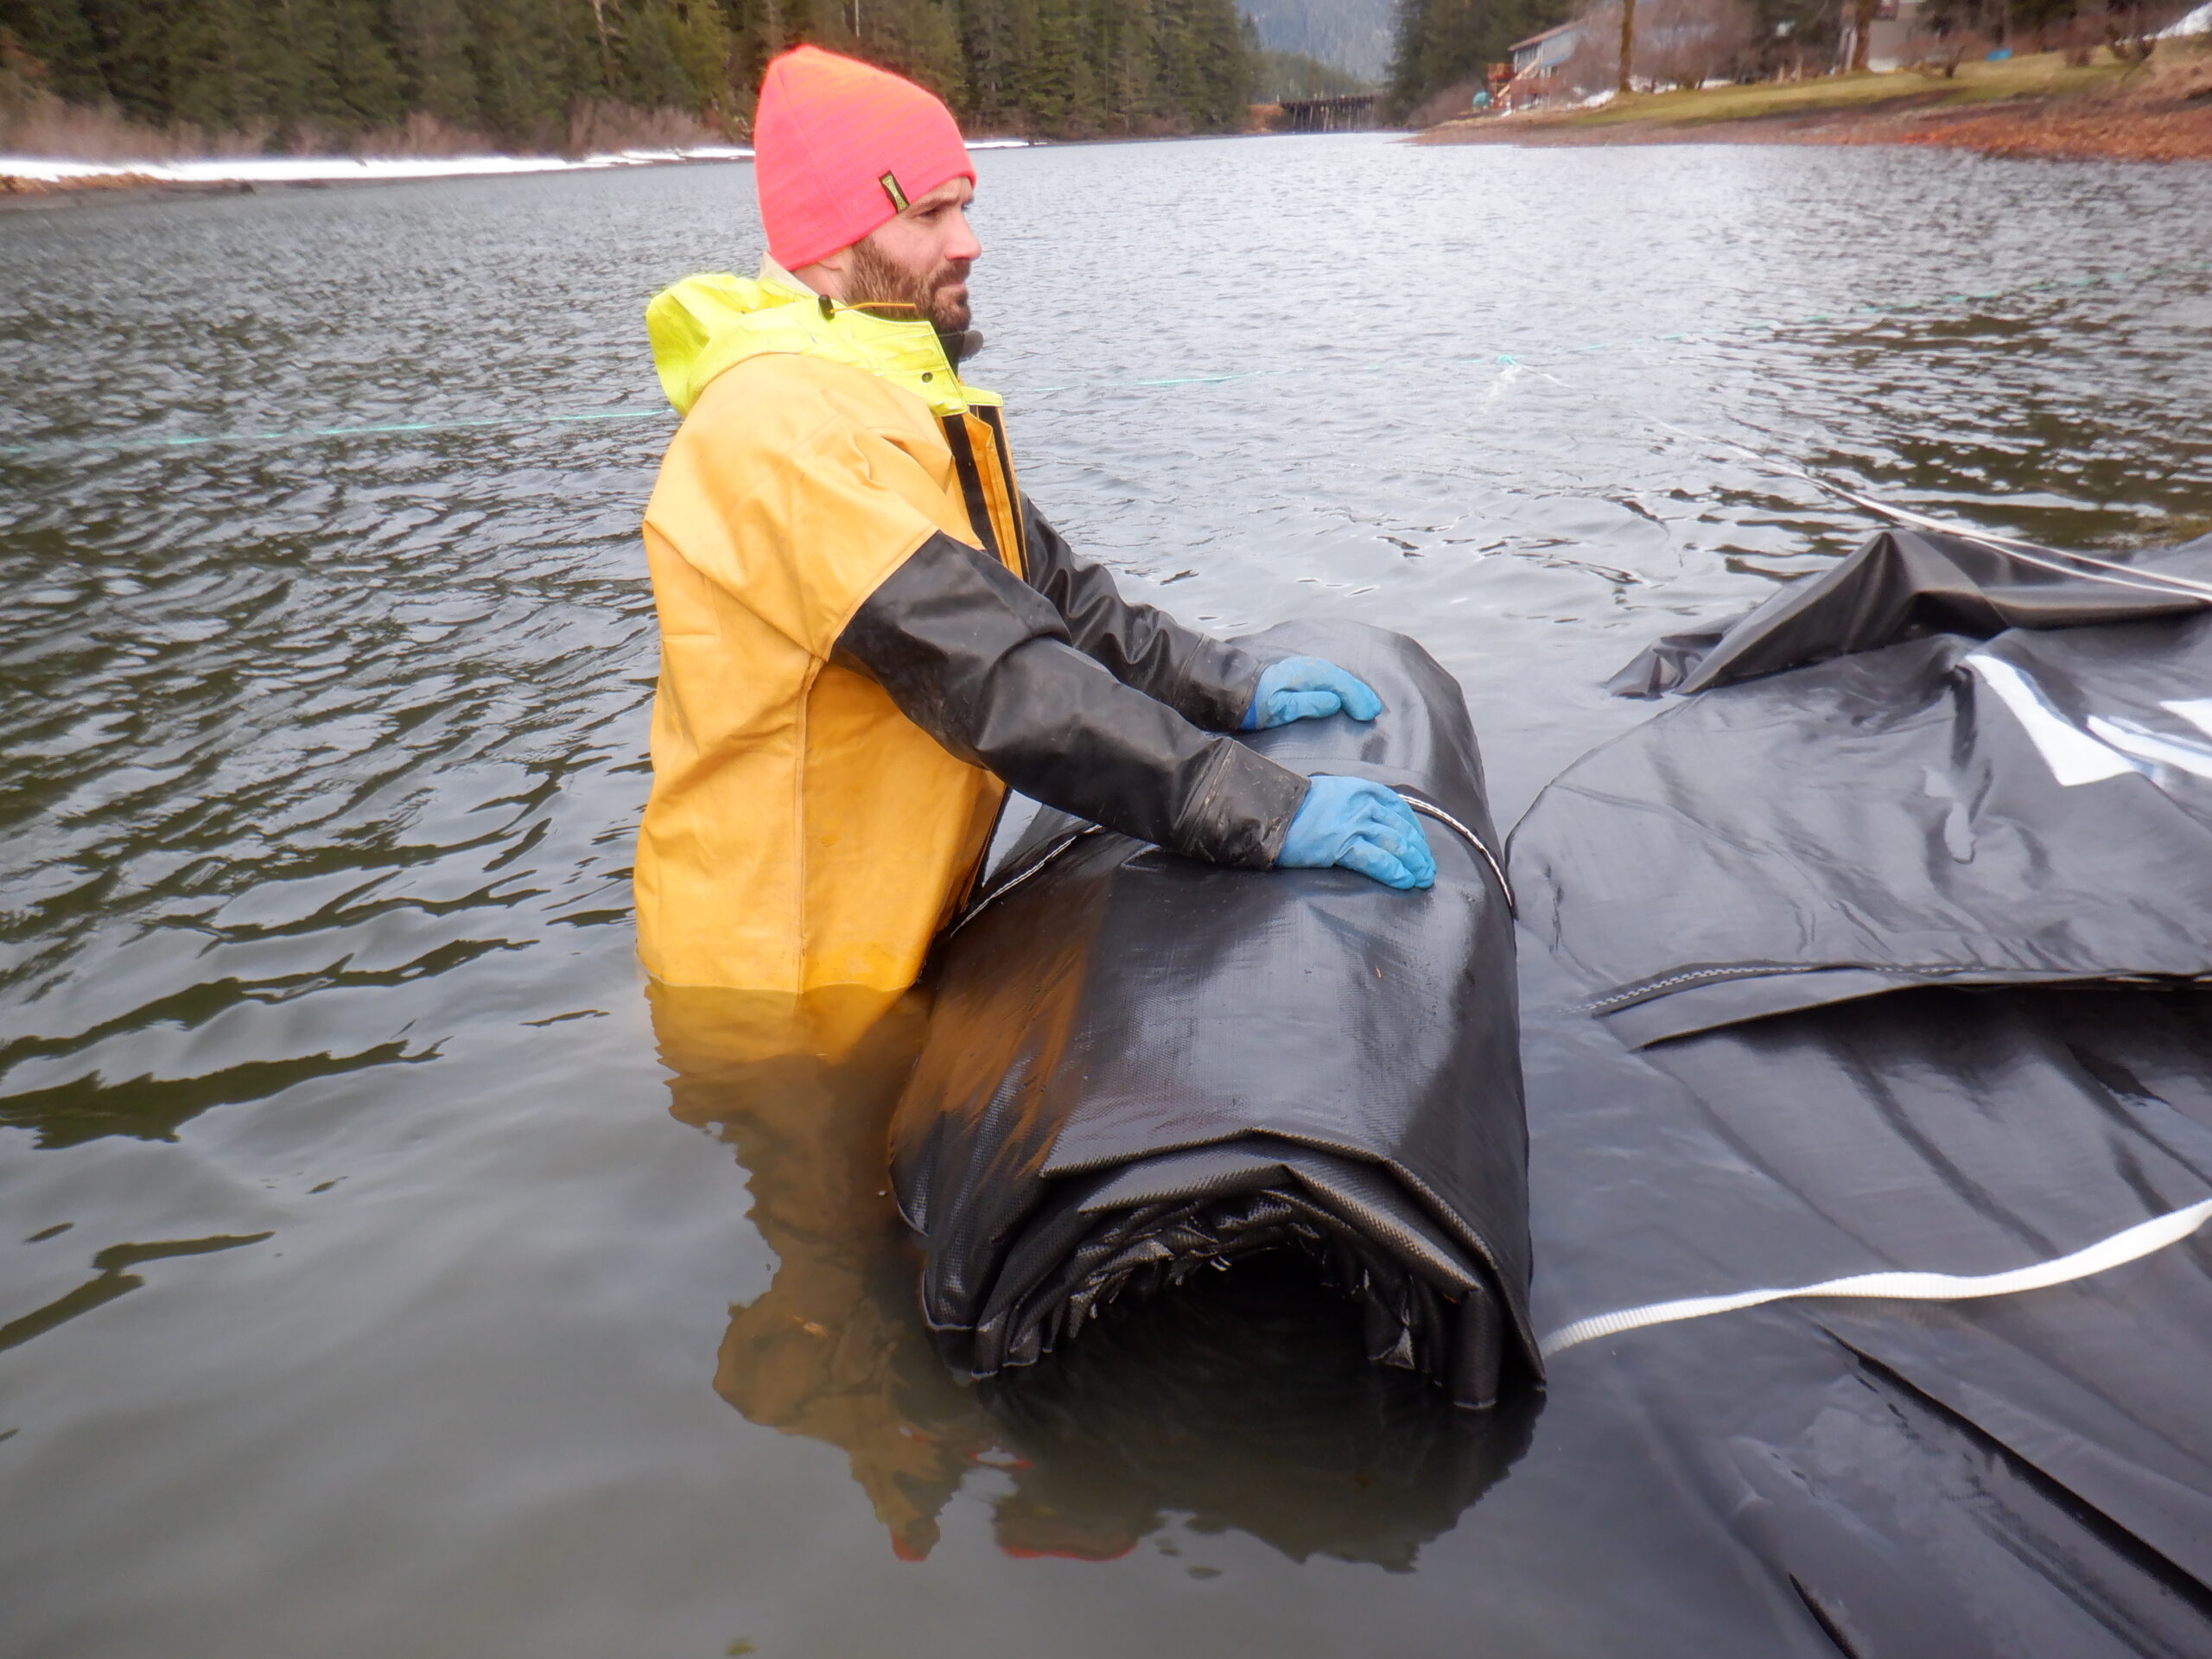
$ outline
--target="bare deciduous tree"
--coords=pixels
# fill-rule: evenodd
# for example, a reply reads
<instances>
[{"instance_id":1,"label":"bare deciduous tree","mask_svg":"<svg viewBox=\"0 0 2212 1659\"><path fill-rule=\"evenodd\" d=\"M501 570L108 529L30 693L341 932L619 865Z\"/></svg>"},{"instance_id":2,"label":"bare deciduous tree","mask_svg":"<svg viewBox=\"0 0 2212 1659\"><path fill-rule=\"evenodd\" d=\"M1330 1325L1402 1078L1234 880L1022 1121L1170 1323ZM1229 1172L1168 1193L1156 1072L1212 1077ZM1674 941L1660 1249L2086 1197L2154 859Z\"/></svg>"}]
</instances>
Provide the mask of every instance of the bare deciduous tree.
<instances>
[{"instance_id":1,"label":"bare deciduous tree","mask_svg":"<svg viewBox=\"0 0 2212 1659\"><path fill-rule=\"evenodd\" d=\"M1869 70L1871 39L1877 8L1877 0L1853 0L1852 16L1853 40L1848 69L1854 73L1864 73Z\"/></svg>"},{"instance_id":2,"label":"bare deciduous tree","mask_svg":"<svg viewBox=\"0 0 2212 1659\"><path fill-rule=\"evenodd\" d=\"M1625 90L1633 86L1694 88L1713 79L1734 78L1748 62L1756 25L1747 0L1625 0L1625 3L1597 4L1583 14L1575 50L1558 72L1562 87L1586 94L1609 87Z\"/></svg>"}]
</instances>

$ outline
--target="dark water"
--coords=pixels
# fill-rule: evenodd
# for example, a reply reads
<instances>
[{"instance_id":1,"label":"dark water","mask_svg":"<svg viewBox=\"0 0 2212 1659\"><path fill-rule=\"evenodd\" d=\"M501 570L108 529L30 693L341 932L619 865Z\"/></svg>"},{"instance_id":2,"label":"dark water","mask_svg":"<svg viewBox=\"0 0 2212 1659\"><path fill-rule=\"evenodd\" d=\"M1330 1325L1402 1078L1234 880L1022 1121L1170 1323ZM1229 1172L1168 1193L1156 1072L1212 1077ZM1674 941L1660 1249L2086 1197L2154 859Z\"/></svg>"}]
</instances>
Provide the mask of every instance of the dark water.
<instances>
[{"instance_id":1,"label":"dark water","mask_svg":"<svg viewBox=\"0 0 2212 1659\"><path fill-rule=\"evenodd\" d=\"M305 438L319 429L643 410L657 402L639 308L670 277L754 260L747 171L722 168L154 202L0 217L0 1618L22 1656L946 1656L1620 1652L1672 1607L1611 1606L1557 1495L1579 1452L1573 1400L1470 1435L1344 1360L1350 1339L1292 1283L1236 1274L1013 1398L954 1388L921 1341L875 1147L913 1009L813 1060L775 1060L728 1012L648 995L632 958L627 887L655 645L636 522L668 424L655 417ZM1866 530L1808 485L1650 417L2034 538L2110 549L2212 529L2212 173L1809 149L1422 149L1361 137L1067 149L983 156L982 380L1007 391L1027 486L1137 593L1225 631L1325 611L1414 632L1465 683L1507 823L1561 765L1644 713L1595 687L1651 634L1738 608ZM1590 1536L1623 1492L1588 1487Z\"/></svg>"}]
</instances>

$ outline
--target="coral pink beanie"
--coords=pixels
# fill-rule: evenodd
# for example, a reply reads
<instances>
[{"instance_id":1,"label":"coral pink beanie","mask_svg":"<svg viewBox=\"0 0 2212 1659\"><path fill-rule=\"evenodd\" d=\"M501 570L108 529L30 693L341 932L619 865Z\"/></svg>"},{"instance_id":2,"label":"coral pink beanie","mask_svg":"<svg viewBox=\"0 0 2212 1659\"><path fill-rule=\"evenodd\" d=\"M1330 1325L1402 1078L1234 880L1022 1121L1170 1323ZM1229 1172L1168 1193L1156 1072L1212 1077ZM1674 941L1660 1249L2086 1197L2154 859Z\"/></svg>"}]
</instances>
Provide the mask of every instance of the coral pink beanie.
<instances>
[{"instance_id":1,"label":"coral pink beanie","mask_svg":"<svg viewBox=\"0 0 2212 1659\"><path fill-rule=\"evenodd\" d=\"M764 80L754 124L754 174L771 256L787 270L798 270L857 242L890 219L907 204L956 177L976 176L956 122L944 104L923 88L891 73L811 47L801 46L771 62Z\"/></svg>"}]
</instances>

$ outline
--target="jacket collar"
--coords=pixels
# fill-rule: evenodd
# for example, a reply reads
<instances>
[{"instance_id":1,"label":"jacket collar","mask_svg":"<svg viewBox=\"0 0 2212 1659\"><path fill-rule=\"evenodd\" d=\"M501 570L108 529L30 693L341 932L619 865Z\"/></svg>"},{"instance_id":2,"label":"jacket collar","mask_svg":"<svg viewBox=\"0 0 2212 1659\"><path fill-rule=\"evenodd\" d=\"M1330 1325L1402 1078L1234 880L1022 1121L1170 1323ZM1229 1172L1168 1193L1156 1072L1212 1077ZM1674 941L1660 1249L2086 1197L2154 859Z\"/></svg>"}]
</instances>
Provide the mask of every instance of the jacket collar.
<instances>
[{"instance_id":1,"label":"jacket collar","mask_svg":"<svg viewBox=\"0 0 2212 1659\"><path fill-rule=\"evenodd\" d=\"M764 259L758 277L749 280L724 273L686 277L657 295L646 308L647 327L662 386L680 415L688 411L713 378L753 357L774 353L804 355L857 367L915 394L940 417L964 414L976 406L1002 404L997 394L962 383L936 331L926 321L887 319L829 301L770 259Z\"/></svg>"}]
</instances>

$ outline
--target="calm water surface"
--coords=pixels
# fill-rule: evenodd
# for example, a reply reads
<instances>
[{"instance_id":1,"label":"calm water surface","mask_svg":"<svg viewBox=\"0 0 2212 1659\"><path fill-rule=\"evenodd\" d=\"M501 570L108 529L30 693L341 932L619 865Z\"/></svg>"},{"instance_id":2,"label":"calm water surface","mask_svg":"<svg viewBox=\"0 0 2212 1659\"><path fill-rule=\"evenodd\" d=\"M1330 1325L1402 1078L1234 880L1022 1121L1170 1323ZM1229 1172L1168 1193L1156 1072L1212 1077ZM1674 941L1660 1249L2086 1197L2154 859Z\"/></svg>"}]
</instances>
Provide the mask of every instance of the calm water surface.
<instances>
[{"instance_id":1,"label":"calm water surface","mask_svg":"<svg viewBox=\"0 0 2212 1659\"><path fill-rule=\"evenodd\" d=\"M1343 1361L1350 1338L1290 1286L1244 1275L1156 1324L1104 1334L1084 1368L1009 1398L955 1388L920 1340L878 1148L912 1011L821 1061L774 1060L714 1009L649 994L633 961L627 884L656 650L637 522L670 423L662 416L308 438L321 429L650 410L658 401L639 311L661 283L758 258L744 167L137 202L0 219L0 1501L7 1650L27 1656L947 1656L1630 1652L1644 1617L1598 1592L1605 1488L1578 1478L1574 1400L1470 1436ZM1326 612L1414 632L1466 685L1506 823L1553 772L1645 711L1596 689L1649 635L1732 611L1853 544L1867 522L1719 439L2033 538L2118 549L2212 530L2212 171L1790 149L1421 149L1363 137L1046 149L982 155L982 380L1007 392L1027 487L1135 593L1224 632Z\"/></svg>"}]
</instances>

